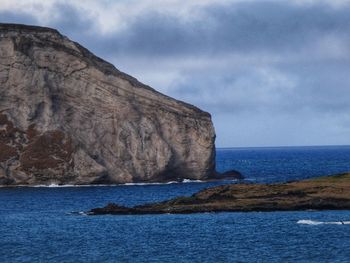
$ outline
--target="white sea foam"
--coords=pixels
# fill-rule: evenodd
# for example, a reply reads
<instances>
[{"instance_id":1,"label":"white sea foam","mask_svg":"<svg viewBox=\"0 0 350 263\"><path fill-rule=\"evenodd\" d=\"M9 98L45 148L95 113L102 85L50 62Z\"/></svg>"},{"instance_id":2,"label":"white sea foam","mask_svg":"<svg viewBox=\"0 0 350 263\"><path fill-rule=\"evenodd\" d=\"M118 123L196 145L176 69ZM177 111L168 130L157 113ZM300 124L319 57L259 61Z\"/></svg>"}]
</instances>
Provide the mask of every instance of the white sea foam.
<instances>
[{"instance_id":1,"label":"white sea foam","mask_svg":"<svg viewBox=\"0 0 350 263\"><path fill-rule=\"evenodd\" d=\"M81 215L85 215L83 216L89 215L85 212L81 211L77 214Z\"/></svg>"},{"instance_id":2,"label":"white sea foam","mask_svg":"<svg viewBox=\"0 0 350 263\"><path fill-rule=\"evenodd\" d=\"M206 182L201 180L184 179L181 181L176 181L162 182L144 183L131 183L119 184L122 186L136 186L153 185L166 185L170 184L185 183L199 183Z\"/></svg>"},{"instance_id":3,"label":"white sea foam","mask_svg":"<svg viewBox=\"0 0 350 263\"><path fill-rule=\"evenodd\" d=\"M66 213L68 215L79 215L86 216L92 213L81 211L74 211Z\"/></svg>"},{"instance_id":4,"label":"white sea foam","mask_svg":"<svg viewBox=\"0 0 350 263\"><path fill-rule=\"evenodd\" d=\"M197 180L187 179L183 179L183 181L176 181L162 182L142 183L135 183L115 184L99 184L83 185L79 185L67 184L61 185L53 183L46 185L41 184L39 185L26 185L6 186L0 186L1 187L32 187L41 188L39 187L46 188L54 188L75 187L103 187L124 186L137 186L158 185L164 185L182 183L204 183L207 181Z\"/></svg>"},{"instance_id":5,"label":"white sea foam","mask_svg":"<svg viewBox=\"0 0 350 263\"><path fill-rule=\"evenodd\" d=\"M301 220L297 221L298 224L302 224L313 225L319 225L324 223L322 222L310 220Z\"/></svg>"},{"instance_id":6,"label":"white sea foam","mask_svg":"<svg viewBox=\"0 0 350 263\"><path fill-rule=\"evenodd\" d=\"M129 183L121 184L118 186L138 186L153 185L164 185L178 183L177 181L169 181L171 182L159 183L161 182L147 183Z\"/></svg>"},{"instance_id":7,"label":"white sea foam","mask_svg":"<svg viewBox=\"0 0 350 263\"><path fill-rule=\"evenodd\" d=\"M47 186L49 187L60 187L60 185L52 183L49 185ZM64 185L62 186L69 187L69 185L68 185Z\"/></svg>"},{"instance_id":8,"label":"white sea foam","mask_svg":"<svg viewBox=\"0 0 350 263\"><path fill-rule=\"evenodd\" d=\"M44 188L48 187L49 188L54 188L75 187L105 187L126 186L137 186L158 185L165 185L183 183L202 183L211 182L209 181L202 180L188 179L184 179L181 181L176 181L162 182L142 183L135 183L115 184L101 184L79 185L67 184L61 185L54 183L47 185L39 184L41 185L26 185L6 186L0 186L0 188L3 187L36 187L40 188L40 187ZM223 180L226 181L233 181L231 182L237 181L237 179L233 179L231 180ZM249 178L248 180L245 181L249 181Z\"/></svg>"},{"instance_id":9,"label":"white sea foam","mask_svg":"<svg viewBox=\"0 0 350 263\"><path fill-rule=\"evenodd\" d=\"M350 221L322 221L306 220L299 220L298 219L297 224L314 225L341 225L350 224Z\"/></svg>"},{"instance_id":10,"label":"white sea foam","mask_svg":"<svg viewBox=\"0 0 350 263\"><path fill-rule=\"evenodd\" d=\"M205 181L199 180L185 179L183 179L182 183L201 183Z\"/></svg>"},{"instance_id":11,"label":"white sea foam","mask_svg":"<svg viewBox=\"0 0 350 263\"><path fill-rule=\"evenodd\" d=\"M72 187L80 187L95 186L93 185L72 185L70 184L60 185L52 183L49 185L41 185L27 186L25 185L21 186L21 185L18 187L42 187L55 188Z\"/></svg>"}]
</instances>

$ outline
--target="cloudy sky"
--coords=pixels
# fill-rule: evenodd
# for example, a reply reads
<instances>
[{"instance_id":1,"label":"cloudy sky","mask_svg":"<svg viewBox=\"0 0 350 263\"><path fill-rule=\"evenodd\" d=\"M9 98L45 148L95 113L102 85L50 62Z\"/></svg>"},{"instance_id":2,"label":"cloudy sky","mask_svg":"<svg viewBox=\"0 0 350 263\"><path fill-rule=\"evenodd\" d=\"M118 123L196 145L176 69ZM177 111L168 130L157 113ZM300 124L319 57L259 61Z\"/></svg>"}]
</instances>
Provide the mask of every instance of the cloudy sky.
<instances>
[{"instance_id":1,"label":"cloudy sky","mask_svg":"<svg viewBox=\"0 0 350 263\"><path fill-rule=\"evenodd\" d=\"M217 133L217 147L350 144L350 1L342 0L184 0L119 0L85 1L0 0L0 21L31 24L57 28L63 34L80 43L102 58L112 63L119 69L137 78L141 81L168 95L193 104L211 113Z\"/></svg>"}]
</instances>

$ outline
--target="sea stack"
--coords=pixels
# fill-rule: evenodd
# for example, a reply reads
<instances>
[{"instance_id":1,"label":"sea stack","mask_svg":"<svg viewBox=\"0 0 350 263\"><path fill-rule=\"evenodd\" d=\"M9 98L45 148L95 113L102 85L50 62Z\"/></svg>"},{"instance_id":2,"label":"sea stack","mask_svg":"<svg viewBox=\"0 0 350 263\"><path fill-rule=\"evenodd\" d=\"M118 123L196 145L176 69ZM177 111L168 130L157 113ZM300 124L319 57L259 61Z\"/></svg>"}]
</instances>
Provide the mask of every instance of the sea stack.
<instances>
[{"instance_id":1,"label":"sea stack","mask_svg":"<svg viewBox=\"0 0 350 263\"><path fill-rule=\"evenodd\" d=\"M161 182L185 179L207 179L215 173L215 133L210 114L191 105L166 96L141 83L136 79L118 70L111 64L97 57L80 45L70 40L54 29L32 26L12 24L0 24L0 185L75 184L98 184L140 182Z\"/></svg>"}]
</instances>

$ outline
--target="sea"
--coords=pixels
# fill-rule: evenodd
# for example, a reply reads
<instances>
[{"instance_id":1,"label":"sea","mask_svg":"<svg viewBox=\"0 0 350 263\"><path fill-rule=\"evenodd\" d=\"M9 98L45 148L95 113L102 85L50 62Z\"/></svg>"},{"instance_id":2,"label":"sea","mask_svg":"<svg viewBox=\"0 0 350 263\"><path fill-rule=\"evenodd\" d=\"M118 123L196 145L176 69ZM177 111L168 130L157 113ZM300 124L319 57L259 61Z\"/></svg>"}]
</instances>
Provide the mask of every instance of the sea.
<instances>
[{"instance_id":1,"label":"sea","mask_svg":"<svg viewBox=\"0 0 350 263\"><path fill-rule=\"evenodd\" d=\"M134 184L110 186L94 186L88 187L66 186L0 188L0 262L185 262L350 262L350 211L254 212L208 213L182 215L162 214L164 215L86 216L84 212L111 202L130 206L169 199L174 197L190 195L202 189L226 183L237 183L237 181L207 182L186 180L182 183L154 184ZM232 148L217 149L217 169L222 172L233 169L240 171L245 177L244 183L271 183L284 182L350 171L350 146L321 146L315 147Z\"/></svg>"}]
</instances>

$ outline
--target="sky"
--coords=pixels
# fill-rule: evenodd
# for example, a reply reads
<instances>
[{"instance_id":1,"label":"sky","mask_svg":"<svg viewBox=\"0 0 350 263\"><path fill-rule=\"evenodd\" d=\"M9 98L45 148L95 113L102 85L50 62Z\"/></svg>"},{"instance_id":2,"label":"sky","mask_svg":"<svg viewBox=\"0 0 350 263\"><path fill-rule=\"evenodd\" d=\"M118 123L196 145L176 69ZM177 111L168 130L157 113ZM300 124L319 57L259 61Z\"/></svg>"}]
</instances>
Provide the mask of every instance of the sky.
<instances>
[{"instance_id":1,"label":"sky","mask_svg":"<svg viewBox=\"0 0 350 263\"><path fill-rule=\"evenodd\" d=\"M350 0L186 0L106 0L96 1L24 0L0 0L0 22L31 24L56 28L64 35L86 47L98 56L114 64L118 69L127 73L165 94L192 104L211 113L217 136L216 143L218 147L290 146L313 145L350 145Z\"/></svg>"}]
</instances>

